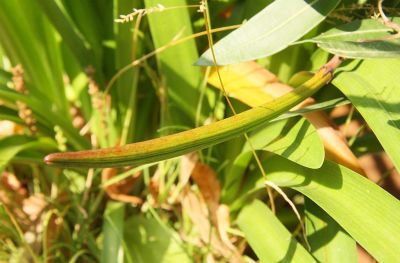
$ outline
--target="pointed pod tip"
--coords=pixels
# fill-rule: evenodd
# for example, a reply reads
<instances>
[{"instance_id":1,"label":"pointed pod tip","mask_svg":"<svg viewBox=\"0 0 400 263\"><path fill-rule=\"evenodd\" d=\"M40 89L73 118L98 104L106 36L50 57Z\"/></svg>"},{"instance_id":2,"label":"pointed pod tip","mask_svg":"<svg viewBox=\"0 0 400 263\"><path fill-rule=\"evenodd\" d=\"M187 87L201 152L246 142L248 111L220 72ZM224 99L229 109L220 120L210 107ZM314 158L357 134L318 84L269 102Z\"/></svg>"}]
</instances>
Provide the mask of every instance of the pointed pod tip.
<instances>
[{"instance_id":1,"label":"pointed pod tip","mask_svg":"<svg viewBox=\"0 0 400 263\"><path fill-rule=\"evenodd\" d=\"M43 160L45 164L49 165L53 164L52 163L51 159L52 161L51 154L48 155L46 155Z\"/></svg>"},{"instance_id":2,"label":"pointed pod tip","mask_svg":"<svg viewBox=\"0 0 400 263\"><path fill-rule=\"evenodd\" d=\"M50 154L44 157L44 163L48 165L52 165L54 164L53 159L54 161L54 155L56 154Z\"/></svg>"}]
</instances>

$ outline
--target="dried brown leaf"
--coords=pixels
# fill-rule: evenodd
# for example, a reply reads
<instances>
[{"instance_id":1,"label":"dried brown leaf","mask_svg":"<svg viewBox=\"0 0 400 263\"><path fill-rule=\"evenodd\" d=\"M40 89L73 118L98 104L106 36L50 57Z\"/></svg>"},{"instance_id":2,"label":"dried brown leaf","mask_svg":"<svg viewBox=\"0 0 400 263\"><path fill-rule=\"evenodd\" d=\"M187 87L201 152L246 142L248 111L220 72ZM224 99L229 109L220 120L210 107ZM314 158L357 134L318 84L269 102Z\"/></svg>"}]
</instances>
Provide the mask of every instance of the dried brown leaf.
<instances>
[{"instance_id":1,"label":"dried brown leaf","mask_svg":"<svg viewBox=\"0 0 400 263\"><path fill-rule=\"evenodd\" d=\"M205 164L198 162L195 166L192 172L192 177L193 181L197 184L202 195L210 211L212 221L215 226L217 225L217 210L219 206L220 193L221 189L220 188L220 184L216 174L210 167Z\"/></svg>"},{"instance_id":2,"label":"dried brown leaf","mask_svg":"<svg viewBox=\"0 0 400 263\"><path fill-rule=\"evenodd\" d=\"M193 223L195 228L200 236L201 240L206 244L211 244L212 252L218 256L222 255L222 256L226 258L230 258L232 253L229 248L227 248L219 238L214 228L211 227L207 206L203 198L202 198L191 191L185 191L182 197L182 206L183 210L189 217Z\"/></svg>"},{"instance_id":3,"label":"dried brown leaf","mask_svg":"<svg viewBox=\"0 0 400 263\"><path fill-rule=\"evenodd\" d=\"M227 205L221 204L218 208L217 212L218 228L217 226L219 236L221 240L227 247L233 251L236 250L235 246L234 246L229 238L227 231L229 229L230 225L230 217L229 208Z\"/></svg>"},{"instance_id":4,"label":"dried brown leaf","mask_svg":"<svg viewBox=\"0 0 400 263\"><path fill-rule=\"evenodd\" d=\"M138 171L132 176L128 178L122 180L114 184L107 186L105 190L108 196L112 199L126 203L130 203L134 205L139 205L143 203L143 200L137 196L129 195L140 176L142 172ZM107 168L102 170L102 181L104 182L108 180L117 175L118 170L115 168Z\"/></svg>"}]
</instances>

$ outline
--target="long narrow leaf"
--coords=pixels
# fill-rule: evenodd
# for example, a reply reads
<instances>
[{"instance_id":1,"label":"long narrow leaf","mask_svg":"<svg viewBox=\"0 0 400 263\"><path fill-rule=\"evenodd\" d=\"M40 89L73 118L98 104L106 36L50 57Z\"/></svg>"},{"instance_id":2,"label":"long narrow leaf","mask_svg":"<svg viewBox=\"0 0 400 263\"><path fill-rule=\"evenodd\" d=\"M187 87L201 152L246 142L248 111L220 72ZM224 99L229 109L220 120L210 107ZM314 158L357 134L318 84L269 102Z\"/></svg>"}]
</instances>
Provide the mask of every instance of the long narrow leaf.
<instances>
[{"instance_id":1,"label":"long narrow leaf","mask_svg":"<svg viewBox=\"0 0 400 263\"><path fill-rule=\"evenodd\" d=\"M310 96L330 80L331 74L328 73L330 69L322 68L315 76L305 83L291 92L264 105L249 110L242 113L215 123L187 131L147 141L126 145L121 147L105 149L67 153L58 153L52 154L46 157L45 161L50 164L55 164L67 166L94 167L99 167L122 166L155 162L184 154L193 151L205 148L212 145L234 138L243 133L261 126L278 115L288 110L306 98Z\"/></svg>"},{"instance_id":2,"label":"long narrow leaf","mask_svg":"<svg viewBox=\"0 0 400 263\"><path fill-rule=\"evenodd\" d=\"M52 0L36 0L43 11L47 15L49 19L60 34L67 45L80 63L83 68L91 64L91 54L89 50L85 44L85 40L75 27L71 21L69 21L66 15L57 4L57 2Z\"/></svg>"},{"instance_id":3,"label":"long narrow leaf","mask_svg":"<svg viewBox=\"0 0 400 263\"><path fill-rule=\"evenodd\" d=\"M308 32L325 18L337 5L341 1L337 0L278 0L273 2L238 29L234 31L217 43L214 48L215 49L217 64L224 65L246 61L268 56L278 52L297 40ZM207 50L196 63L203 66L213 65L213 61L211 51Z\"/></svg>"},{"instance_id":4,"label":"long narrow leaf","mask_svg":"<svg viewBox=\"0 0 400 263\"><path fill-rule=\"evenodd\" d=\"M168 105L165 109L169 112L162 112L167 124L170 119L170 124L179 125L188 125L193 126L196 115L197 106L200 94L198 88L202 78L200 68L193 66L193 61L197 59L198 55L194 38L182 44L178 47L169 48L165 51L157 55L160 65L160 71L165 80L167 100ZM180 9L171 10L160 13L154 13L148 16L150 28L155 47L158 48L169 43L178 37L185 37L193 34L191 26L182 26L190 24L190 18L188 9L178 8ZM166 7L171 6L184 6L187 0L167 0L162 2ZM158 0L144 0L146 7L149 8L156 6L159 2Z\"/></svg>"},{"instance_id":5,"label":"long narrow leaf","mask_svg":"<svg viewBox=\"0 0 400 263\"><path fill-rule=\"evenodd\" d=\"M304 194L324 210L340 225L379 262L396 262L398 259L398 245L400 241L400 202L384 190L364 177L344 167L328 161L319 169L315 170L305 168L284 159L278 156L275 156L268 160L268 168L267 173L268 179L281 186L290 187Z\"/></svg>"},{"instance_id":6,"label":"long narrow leaf","mask_svg":"<svg viewBox=\"0 0 400 263\"><path fill-rule=\"evenodd\" d=\"M104 213L103 232L104 238L103 243L102 258L102 262L107 263L118 263L123 262L123 254L121 253L123 240L124 222L124 203L108 202Z\"/></svg>"},{"instance_id":7,"label":"long narrow leaf","mask_svg":"<svg viewBox=\"0 0 400 263\"><path fill-rule=\"evenodd\" d=\"M269 210L267 206L260 201L256 200L243 208L238 218L238 224L240 228L244 233L247 240L254 251L259 258L261 262L316 262L316 260L293 238L291 234L280 222L273 213Z\"/></svg>"},{"instance_id":8,"label":"long narrow leaf","mask_svg":"<svg viewBox=\"0 0 400 263\"><path fill-rule=\"evenodd\" d=\"M400 101L400 87L399 89L400 77L398 71L400 67L400 60L396 59L370 59L372 60L355 61L350 64L339 74L333 83L336 86L347 96L366 121L378 139L398 170L400 170L400 149L398 145L400 138L400 113L399 109Z\"/></svg>"},{"instance_id":9,"label":"long narrow leaf","mask_svg":"<svg viewBox=\"0 0 400 263\"><path fill-rule=\"evenodd\" d=\"M25 96L10 89L6 87L0 86L0 98L7 101L11 102L20 101L26 104L31 108L35 115L40 116L42 120L47 121L45 124L48 128L53 129L53 125L59 125L62 129L66 137L73 146L77 149L83 149L91 147L89 143L84 137L80 136L78 132L67 119L61 118L55 113L48 110L48 106L45 104L32 97Z\"/></svg>"},{"instance_id":10,"label":"long narrow leaf","mask_svg":"<svg viewBox=\"0 0 400 263\"><path fill-rule=\"evenodd\" d=\"M319 262L330 263L340 262L357 263L357 253L356 242L325 212L310 200L306 198L305 203L305 222L308 242L309 242L313 256L317 258Z\"/></svg>"},{"instance_id":11,"label":"long narrow leaf","mask_svg":"<svg viewBox=\"0 0 400 263\"><path fill-rule=\"evenodd\" d=\"M366 20L356 20L350 23L332 29L310 40L312 42L317 43L319 47L331 53L350 58L380 58L391 57L396 58L400 57L400 39L389 39L394 35L390 34L392 30L376 20L372 19L368 19ZM400 18L395 18L394 20L395 24L400 22Z\"/></svg>"}]
</instances>

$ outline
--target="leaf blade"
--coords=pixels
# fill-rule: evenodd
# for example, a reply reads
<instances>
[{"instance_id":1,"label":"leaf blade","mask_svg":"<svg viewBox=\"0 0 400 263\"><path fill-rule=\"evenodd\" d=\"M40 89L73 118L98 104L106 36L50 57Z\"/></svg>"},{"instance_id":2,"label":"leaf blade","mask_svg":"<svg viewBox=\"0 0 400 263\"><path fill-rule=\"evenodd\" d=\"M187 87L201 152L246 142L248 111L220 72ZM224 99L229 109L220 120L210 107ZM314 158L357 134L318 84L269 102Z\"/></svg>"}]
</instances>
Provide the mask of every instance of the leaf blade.
<instances>
[{"instance_id":1,"label":"leaf blade","mask_svg":"<svg viewBox=\"0 0 400 263\"><path fill-rule=\"evenodd\" d=\"M326 15L335 8L340 1L336 0L310 0L306 1L298 0L277 0L262 10L241 27L230 34L215 44L214 48L216 55L216 60L218 65L224 65L246 61L268 56L278 52L304 35L324 19ZM208 66L213 65L213 61L211 51L207 50L199 59L196 64L202 66Z\"/></svg>"},{"instance_id":2,"label":"leaf blade","mask_svg":"<svg viewBox=\"0 0 400 263\"><path fill-rule=\"evenodd\" d=\"M280 222L273 213L269 210L267 206L260 201L256 200L244 207L240 213L237 221L240 229L244 232L246 239L256 254L259 258L261 262L316 262L314 258L293 238L291 234Z\"/></svg>"},{"instance_id":3,"label":"leaf blade","mask_svg":"<svg viewBox=\"0 0 400 263\"><path fill-rule=\"evenodd\" d=\"M379 262L395 262L398 257L397 246L400 240L400 223L398 219L400 216L400 202L386 191L364 177L344 167L327 160L320 169L314 170L299 166L278 156L273 156L268 162L267 177L280 186L290 187L304 194L324 210L337 222L360 244ZM351 219L349 216L351 210Z\"/></svg>"},{"instance_id":4,"label":"leaf blade","mask_svg":"<svg viewBox=\"0 0 400 263\"><path fill-rule=\"evenodd\" d=\"M398 106L400 102L400 90L399 88L400 78L396 70L400 67L400 61L393 59L369 59L371 60L357 61L353 62L343 69L344 71L339 74L332 83L342 91L349 99L361 114L378 139L398 170L400 170L400 150L394 142L398 141L400 137L400 114L398 110Z\"/></svg>"}]
</instances>

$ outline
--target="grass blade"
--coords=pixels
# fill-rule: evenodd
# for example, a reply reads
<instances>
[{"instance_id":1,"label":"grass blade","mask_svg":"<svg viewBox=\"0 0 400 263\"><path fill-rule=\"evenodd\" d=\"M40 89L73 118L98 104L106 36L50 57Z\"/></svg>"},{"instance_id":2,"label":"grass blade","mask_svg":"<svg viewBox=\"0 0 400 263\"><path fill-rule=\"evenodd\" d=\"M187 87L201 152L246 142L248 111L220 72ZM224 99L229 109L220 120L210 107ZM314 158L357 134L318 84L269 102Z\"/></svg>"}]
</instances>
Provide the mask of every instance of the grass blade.
<instances>
[{"instance_id":1,"label":"grass blade","mask_svg":"<svg viewBox=\"0 0 400 263\"><path fill-rule=\"evenodd\" d=\"M237 220L240 228L244 233L247 240L254 251L259 258L261 262L317 262L292 236L290 232L286 229L269 209L266 205L256 199L255 201L243 208Z\"/></svg>"},{"instance_id":2,"label":"grass blade","mask_svg":"<svg viewBox=\"0 0 400 263\"><path fill-rule=\"evenodd\" d=\"M106 209L104 213L103 232L104 237L103 241L102 260L105 263L114 262L118 263L123 262L123 254L121 254L124 226L124 203L108 202Z\"/></svg>"},{"instance_id":3,"label":"grass blade","mask_svg":"<svg viewBox=\"0 0 400 263\"><path fill-rule=\"evenodd\" d=\"M61 9L57 4L57 2L52 0L37 0L38 4L60 34L62 36L63 40L68 46L73 54L80 63L83 68L91 64L91 55L90 50L86 47L84 38L73 25L71 21L69 21L67 16Z\"/></svg>"}]
</instances>

